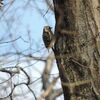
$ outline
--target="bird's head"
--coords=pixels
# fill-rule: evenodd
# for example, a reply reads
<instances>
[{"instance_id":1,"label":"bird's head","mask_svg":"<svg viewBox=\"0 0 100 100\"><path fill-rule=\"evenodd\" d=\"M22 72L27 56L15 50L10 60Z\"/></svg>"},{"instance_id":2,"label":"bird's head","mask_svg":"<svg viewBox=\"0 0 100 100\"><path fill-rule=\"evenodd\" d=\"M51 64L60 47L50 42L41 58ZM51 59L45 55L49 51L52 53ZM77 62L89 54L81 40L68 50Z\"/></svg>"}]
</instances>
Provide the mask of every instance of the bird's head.
<instances>
[{"instance_id":1,"label":"bird's head","mask_svg":"<svg viewBox=\"0 0 100 100\"><path fill-rule=\"evenodd\" d=\"M50 31L52 28L53 27L48 26L44 26L44 27L43 31L46 32Z\"/></svg>"}]
</instances>

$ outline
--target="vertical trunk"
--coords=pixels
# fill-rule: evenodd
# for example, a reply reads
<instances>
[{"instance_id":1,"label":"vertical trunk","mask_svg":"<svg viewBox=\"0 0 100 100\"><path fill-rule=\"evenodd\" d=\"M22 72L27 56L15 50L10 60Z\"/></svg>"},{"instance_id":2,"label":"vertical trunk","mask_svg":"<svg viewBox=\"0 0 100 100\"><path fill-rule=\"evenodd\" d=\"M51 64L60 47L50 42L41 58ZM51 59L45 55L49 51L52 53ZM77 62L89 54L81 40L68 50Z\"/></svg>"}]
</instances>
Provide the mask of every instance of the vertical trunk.
<instances>
[{"instance_id":1,"label":"vertical trunk","mask_svg":"<svg viewBox=\"0 0 100 100\"><path fill-rule=\"evenodd\" d=\"M54 51L58 67L62 84L64 95L64 99L67 100L100 100L100 53L100 0L53 0L54 5L55 19L56 20L55 31L56 41Z\"/></svg>"}]
</instances>

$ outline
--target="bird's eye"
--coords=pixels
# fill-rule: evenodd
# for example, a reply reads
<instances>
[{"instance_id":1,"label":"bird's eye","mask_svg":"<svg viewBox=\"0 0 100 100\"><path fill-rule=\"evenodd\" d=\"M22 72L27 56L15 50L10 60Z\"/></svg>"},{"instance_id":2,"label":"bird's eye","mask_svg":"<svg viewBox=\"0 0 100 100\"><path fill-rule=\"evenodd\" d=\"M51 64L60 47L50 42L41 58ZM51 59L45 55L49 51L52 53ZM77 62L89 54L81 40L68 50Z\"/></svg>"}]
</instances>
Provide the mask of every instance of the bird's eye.
<instances>
[{"instance_id":1,"label":"bird's eye","mask_svg":"<svg viewBox=\"0 0 100 100\"><path fill-rule=\"evenodd\" d=\"M49 27L49 29L52 29L52 27Z\"/></svg>"}]
</instances>

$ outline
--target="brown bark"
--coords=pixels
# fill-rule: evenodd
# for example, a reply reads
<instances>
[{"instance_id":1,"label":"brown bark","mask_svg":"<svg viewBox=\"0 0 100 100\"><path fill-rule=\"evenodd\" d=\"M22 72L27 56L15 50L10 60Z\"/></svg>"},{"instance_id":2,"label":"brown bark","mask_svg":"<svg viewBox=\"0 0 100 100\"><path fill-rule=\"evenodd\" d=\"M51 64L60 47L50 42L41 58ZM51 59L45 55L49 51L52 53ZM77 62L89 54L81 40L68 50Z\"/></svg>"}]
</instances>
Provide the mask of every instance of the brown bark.
<instances>
[{"instance_id":1,"label":"brown bark","mask_svg":"<svg viewBox=\"0 0 100 100\"><path fill-rule=\"evenodd\" d=\"M61 80L62 82L62 86L64 94L64 99L67 100L100 100L100 53L100 6L100 0L53 0L54 6L55 18L56 22L55 27L55 31L56 41L54 51L58 67L60 75Z\"/></svg>"}]
</instances>

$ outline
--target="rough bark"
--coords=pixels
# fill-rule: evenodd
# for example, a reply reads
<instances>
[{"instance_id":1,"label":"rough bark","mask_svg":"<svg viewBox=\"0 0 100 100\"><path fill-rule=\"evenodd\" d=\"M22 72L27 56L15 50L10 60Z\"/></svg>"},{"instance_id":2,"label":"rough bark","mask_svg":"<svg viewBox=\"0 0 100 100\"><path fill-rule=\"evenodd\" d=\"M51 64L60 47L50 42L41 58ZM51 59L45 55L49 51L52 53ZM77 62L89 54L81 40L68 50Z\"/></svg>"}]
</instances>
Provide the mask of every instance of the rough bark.
<instances>
[{"instance_id":1,"label":"rough bark","mask_svg":"<svg viewBox=\"0 0 100 100\"><path fill-rule=\"evenodd\" d=\"M100 100L100 0L53 0L54 5L55 21L56 19L55 29L55 33L56 41L54 49L55 56L59 71L62 84L62 86L64 94L64 99L67 100Z\"/></svg>"}]
</instances>

